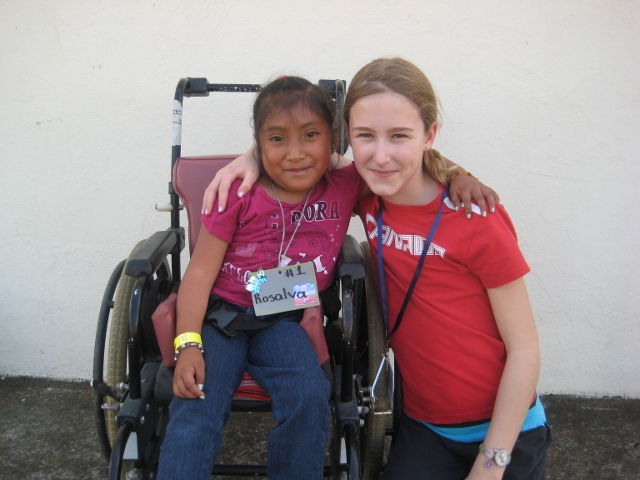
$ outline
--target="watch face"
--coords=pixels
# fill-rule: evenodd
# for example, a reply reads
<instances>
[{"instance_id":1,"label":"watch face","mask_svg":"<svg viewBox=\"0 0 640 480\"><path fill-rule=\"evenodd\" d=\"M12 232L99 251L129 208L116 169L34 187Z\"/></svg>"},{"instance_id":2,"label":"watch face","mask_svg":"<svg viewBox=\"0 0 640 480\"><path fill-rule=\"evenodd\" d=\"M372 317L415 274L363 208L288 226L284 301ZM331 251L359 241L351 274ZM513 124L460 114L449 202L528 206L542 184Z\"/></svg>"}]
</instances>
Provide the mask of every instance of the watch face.
<instances>
[{"instance_id":1,"label":"watch face","mask_svg":"<svg viewBox=\"0 0 640 480\"><path fill-rule=\"evenodd\" d=\"M508 451L504 450L496 450L494 460L497 466L503 467L507 465L510 461L511 457Z\"/></svg>"}]
</instances>

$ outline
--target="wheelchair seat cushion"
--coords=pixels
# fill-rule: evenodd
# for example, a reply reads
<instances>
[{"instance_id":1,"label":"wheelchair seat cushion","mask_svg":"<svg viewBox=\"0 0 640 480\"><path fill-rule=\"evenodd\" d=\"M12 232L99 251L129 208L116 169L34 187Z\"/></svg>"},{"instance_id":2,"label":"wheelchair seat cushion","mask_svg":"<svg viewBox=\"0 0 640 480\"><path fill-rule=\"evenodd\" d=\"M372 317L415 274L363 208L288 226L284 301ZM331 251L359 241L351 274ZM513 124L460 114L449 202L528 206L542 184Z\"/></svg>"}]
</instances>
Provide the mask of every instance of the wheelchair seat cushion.
<instances>
[{"instance_id":1,"label":"wheelchair seat cushion","mask_svg":"<svg viewBox=\"0 0 640 480\"><path fill-rule=\"evenodd\" d=\"M234 394L233 399L236 400L247 400L270 401L270 399L268 395L248 373L245 373L239 385Z\"/></svg>"}]
</instances>

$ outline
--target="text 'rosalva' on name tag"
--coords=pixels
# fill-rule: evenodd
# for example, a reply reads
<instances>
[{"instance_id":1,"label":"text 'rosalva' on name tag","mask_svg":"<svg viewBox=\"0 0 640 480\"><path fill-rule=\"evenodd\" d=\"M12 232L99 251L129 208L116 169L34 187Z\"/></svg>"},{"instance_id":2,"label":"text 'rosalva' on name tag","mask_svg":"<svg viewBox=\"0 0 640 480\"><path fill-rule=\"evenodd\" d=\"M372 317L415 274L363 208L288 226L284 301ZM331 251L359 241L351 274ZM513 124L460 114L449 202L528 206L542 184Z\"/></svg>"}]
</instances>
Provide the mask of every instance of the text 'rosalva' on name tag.
<instances>
[{"instance_id":1,"label":"text 'rosalva' on name tag","mask_svg":"<svg viewBox=\"0 0 640 480\"><path fill-rule=\"evenodd\" d=\"M293 265L266 270L250 274L254 278L259 278L257 288L253 288L251 292L254 309L257 316L261 316L293 310L306 308L319 305L319 295L313 262Z\"/></svg>"}]
</instances>

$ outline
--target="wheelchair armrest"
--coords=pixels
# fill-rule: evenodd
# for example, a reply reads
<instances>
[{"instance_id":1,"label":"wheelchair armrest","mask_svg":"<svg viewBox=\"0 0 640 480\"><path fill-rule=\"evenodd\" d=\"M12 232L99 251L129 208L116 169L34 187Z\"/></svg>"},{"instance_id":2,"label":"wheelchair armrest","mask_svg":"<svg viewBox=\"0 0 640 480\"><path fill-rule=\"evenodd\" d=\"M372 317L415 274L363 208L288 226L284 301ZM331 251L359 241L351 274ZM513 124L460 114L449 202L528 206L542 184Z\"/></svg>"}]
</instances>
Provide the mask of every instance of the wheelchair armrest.
<instances>
[{"instance_id":1,"label":"wheelchair armrest","mask_svg":"<svg viewBox=\"0 0 640 480\"><path fill-rule=\"evenodd\" d=\"M153 275L180 240L177 233L174 231L168 230L156 232L147 239L130 256L125 266L125 273L130 276L137 277L143 274L148 276Z\"/></svg>"},{"instance_id":2,"label":"wheelchair armrest","mask_svg":"<svg viewBox=\"0 0 640 480\"><path fill-rule=\"evenodd\" d=\"M363 255L358 242L353 236L347 235L344 240L340 253L338 261L338 274L340 278L348 276L355 280L365 279L366 275L366 270Z\"/></svg>"}]
</instances>

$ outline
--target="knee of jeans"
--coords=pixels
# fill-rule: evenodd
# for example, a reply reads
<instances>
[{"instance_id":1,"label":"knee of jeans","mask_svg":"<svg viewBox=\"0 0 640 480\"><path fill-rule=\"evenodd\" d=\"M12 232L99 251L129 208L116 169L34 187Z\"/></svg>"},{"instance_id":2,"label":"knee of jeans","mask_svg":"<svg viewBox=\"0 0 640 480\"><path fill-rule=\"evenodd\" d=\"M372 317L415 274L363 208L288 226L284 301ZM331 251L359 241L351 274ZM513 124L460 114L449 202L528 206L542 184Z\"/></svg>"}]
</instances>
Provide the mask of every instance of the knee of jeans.
<instances>
[{"instance_id":1,"label":"knee of jeans","mask_svg":"<svg viewBox=\"0 0 640 480\"><path fill-rule=\"evenodd\" d=\"M330 398L330 384L323 372L319 367L315 373L309 376L310 377L301 390L301 393L306 403L317 405L328 405Z\"/></svg>"}]
</instances>

